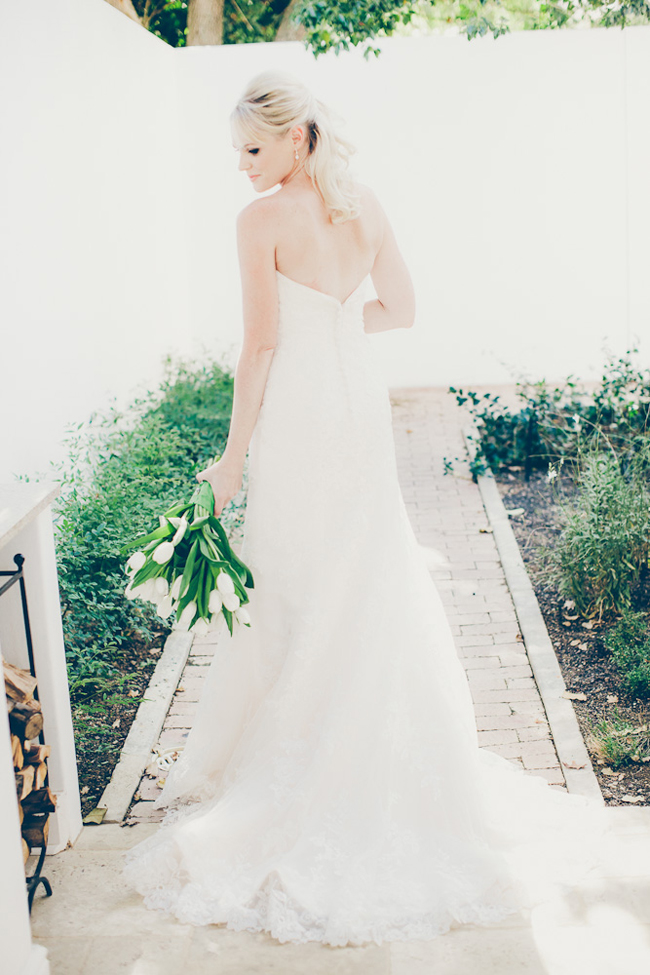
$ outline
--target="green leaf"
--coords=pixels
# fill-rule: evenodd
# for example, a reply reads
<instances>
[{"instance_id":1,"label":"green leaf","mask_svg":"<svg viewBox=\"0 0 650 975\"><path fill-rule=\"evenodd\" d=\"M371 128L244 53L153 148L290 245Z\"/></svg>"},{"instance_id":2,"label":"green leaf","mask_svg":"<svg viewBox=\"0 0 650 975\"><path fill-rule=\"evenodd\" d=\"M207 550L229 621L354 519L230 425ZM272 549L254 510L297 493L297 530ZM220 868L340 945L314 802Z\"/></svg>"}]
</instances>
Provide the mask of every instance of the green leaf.
<instances>
[{"instance_id":1,"label":"green leaf","mask_svg":"<svg viewBox=\"0 0 650 975\"><path fill-rule=\"evenodd\" d=\"M244 601L248 602L249 598L243 583L240 578L238 574L234 574L232 571L229 573L233 581L234 586L236 594L240 597L240 601Z\"/></svg>"},{"instance_id":2,"label":"green leaf","mask_svg":"<svg viewBox=\"0 0 650 975\"><path fill-rule=\"evenodd\" d=\"M183 596L189 586L198 549L198 539L196 539L190 549L183 573L180 589L180 595Z\"/></svg>"},{"instance_id":3,"label":"green leaf","mask_svg":"<svg viewBox=\"0 0 650 975\"><path fill-rule=\"evenodd\" d=\"M210 527L214 529L218 536L220 541L227 551L231 550L229 539L223 527L218 519L213 515L211 515L208 520Z\"/></svg>"},{"instance_id":4,"label":"green leaf","mask_svg":"<svg viewBox=\"0 0 650 975\"><path fill-rule=\"evenodd\" d=\"M180 502L175 505L169 509L165 512L164 517L168 518L177 517L181 517L192 506L187 502Z\"/></svg>"},{"instance_id":5,"label":"green leaf","mask_svg":"<svg viewBox=\"0 0 650 975\"><path fill-rule=\"evenodd\" d=\"M146 544L154 540L161 540L173 534L173 528L170 532L170 527L164 527L160 526L155 530L144 536L140 536L124 544L120 550L120 554L126 554L130 549L135 548L142 547Z\"/></svg>"},{"instance_id":6,"label":"green leaf","mask_svg":"<svg viewBox=\"0 0 650 975\"><path fill-rule=\"evenodd\" d=\"M254 582L253 575L250 569L237 555L232 548L224 529L216 517L211 516L209 520L209 524L216 532L227 559L242 571L244 579L244 584L250 588L254 588Z\"/></svg>"},{"instance_id":7,"label":"green leaf","mask_svg":"<svg viewBox=\"0 0 650 975\"><path fill-rule=\"evenodd\" d=\"M232 561L243 573L244 585L251 589L254 588L254 582L253 575L250 569L231 549L231 555Z\"/></svg>"},{"instance_id":8,"label":"green leaf","mask_svg":"<svg viewBox=\"0 0 650 975\"><path fill-rule=\"evenodd\" d=\"M197 538L202 555L211 562L216 562L220 560L212 547L209 544L203 534L199 534Z\"/></svg>"},{"instance_id":9,"label":"green leaf","mask_svg":"<svg viewBox=\"0 0 650 975\"><path fill-rule=\"evenodd\" d=\"M214 511L215 501L213 491L209 482L204 480L200 482L198 498L197 504L206 509L210 516Z\"/></svg>"},{"instance_id":10,"label":"green leaf","mask_svg":"<svg viewBox=\"0 0 650 975\"><path fill-rule=\"evenodd\" d=\"M152 560L148 559L146 563L132 576L131 588L136 588L148 580L157 577L162 574L163 566L160 565Z\"/></svg>"}]
</instances>

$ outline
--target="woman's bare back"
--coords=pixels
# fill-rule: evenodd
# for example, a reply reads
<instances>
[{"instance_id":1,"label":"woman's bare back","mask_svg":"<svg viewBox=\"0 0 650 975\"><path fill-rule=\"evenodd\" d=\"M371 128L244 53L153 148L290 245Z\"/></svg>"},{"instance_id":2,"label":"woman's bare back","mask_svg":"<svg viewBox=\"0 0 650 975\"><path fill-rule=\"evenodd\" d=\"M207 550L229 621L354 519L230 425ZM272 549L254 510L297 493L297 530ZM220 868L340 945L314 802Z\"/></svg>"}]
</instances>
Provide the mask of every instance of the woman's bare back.
<instances>
[{"instance_id":1,"label":"woman's bare back","mask_svg":"<svg viewBox=\"0 0 650 975\"><path fill-rule=\"evenodd\" d=\"M330 222L326 208L314 188L301 186L287 186L268 199L275 203L276 267L280 273L306 286L333 296L343 302L372 270L382 241L382 214L372 190L357 182L355 188L361 200L361 213L357 218L336 224Z\"/></svg>"}]
</instances>

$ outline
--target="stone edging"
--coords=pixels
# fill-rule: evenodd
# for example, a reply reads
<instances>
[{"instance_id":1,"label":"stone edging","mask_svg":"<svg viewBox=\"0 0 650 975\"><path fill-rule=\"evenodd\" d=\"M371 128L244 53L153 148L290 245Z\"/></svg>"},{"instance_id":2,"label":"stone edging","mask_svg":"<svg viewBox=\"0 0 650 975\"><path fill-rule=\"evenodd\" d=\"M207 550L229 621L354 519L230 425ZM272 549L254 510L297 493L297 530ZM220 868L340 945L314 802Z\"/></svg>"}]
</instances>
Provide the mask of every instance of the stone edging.
<instances>
[{"instance_id":1,"label":"stone edging","mask_svg":"<svg viewBox=\"0 0 650 975\"><path fill-rule=\"evenodd\" d=\"M605 803L571 701L562 696L566 689L557 657L507 513L492 472L477 476L478 486L491 527L532 669L546 713L558 756L569 792L577 793ZM464 427L463 435L470 458L475 452L474 442L470 437L477 437L476 429Z\"/></svg>"},{"instance_id":2,"label":"stone edging","mask_svg":"<svg viewBox=\"0 0 650 975\"><path fill-rule=\"evenodd\" d=\"M150 763L154 746L157 741L190 651L193 637L190 633L173 630L166 639L162 654L156 666L121 751L120 758L98 804L98 808L107 808L102 823L122 823L145 769Z\"/></svg>"}]
</instances>

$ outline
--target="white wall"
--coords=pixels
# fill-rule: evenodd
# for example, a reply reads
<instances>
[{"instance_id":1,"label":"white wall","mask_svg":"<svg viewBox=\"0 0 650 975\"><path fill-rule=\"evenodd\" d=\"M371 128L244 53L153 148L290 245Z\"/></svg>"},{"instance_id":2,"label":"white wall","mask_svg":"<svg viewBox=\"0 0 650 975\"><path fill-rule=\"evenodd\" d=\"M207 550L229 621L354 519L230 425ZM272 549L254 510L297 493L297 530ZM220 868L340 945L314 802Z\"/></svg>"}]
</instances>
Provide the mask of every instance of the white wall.
<instances>
[{"instance_id":1,"label":"white wall","mask_svg":"<svg viewBox=\"0 0 650 975\"><path fill-rule=\"evenodd\" d=\"M182 188L177 136L178 107L173 50L101 0L36 0L4 7L0 62L2 152L0 156L2 227L0 234L0 319L1 323L0 396L3 417L0 480L46 468L67 423L84 419L113 393L119 396L156 377L163 352L170 346L182 347L188 340Z\"/></svg>"},{"instance_id":2,"label":"white wall","mask_svg":"<svg viewBox=\"0 0 650 975\"><path fill-rule=\"evenodd\" d=\"M193 168L195 197L190 228L192 313L194 333L208 343L235 342L241 328L233 231L235 213L255 196L232 151L227 115L249 76L274 65L296 72L347 119L347 133L358 146L356 174L375 189L386 209L415 280L418 303L417 327L407 333L389 333L374 337L390 385L431 385L506 381L527 371L534 378L597 374L607 347L619 353L641 338L647 363L650 334L649 244L648 240L650 143L646 108L650 77L650 29L532 32L468 42L463 36L389 39L380 58L366 62L359 52L315 59L299 43L180 50L178 61L187 166Z\"/></svg>"},{"instance_id":3,"label":"white wall","mask_svg":"<svg viewBox=\"0 0 650 975\"><path fill-rule=\"evenodd\" d=\"M414 330L373 336L390 386L503 382L524 371L534 378L597 374L605 345L619 353L640 338L646 363L650 361L649 217L650 134L646 121L650 84L650 28L525 33L474 40L452 35L387 39L380 58L366 61L358 51L315 58L298 42L173 50L100 0L36 0L5 10L0 79L13 96L0 122L11 149L0 156L0 179L7 217L0 256L3 334L0 382L4 412L11 411L12 424L3 424L0 478L46 468L66 421L82 420L113 391L123 398L138 384L156 383L163 351L215 352L234 365L241 337L240 300L234 231L235 214L256 194L238 169L227 120L233 104L250 75L277 64L300 75L347 120L347 135L358 145L355 173L375 189L388 213L415 280L419 312Z\"/></svg>"}]
</instances>

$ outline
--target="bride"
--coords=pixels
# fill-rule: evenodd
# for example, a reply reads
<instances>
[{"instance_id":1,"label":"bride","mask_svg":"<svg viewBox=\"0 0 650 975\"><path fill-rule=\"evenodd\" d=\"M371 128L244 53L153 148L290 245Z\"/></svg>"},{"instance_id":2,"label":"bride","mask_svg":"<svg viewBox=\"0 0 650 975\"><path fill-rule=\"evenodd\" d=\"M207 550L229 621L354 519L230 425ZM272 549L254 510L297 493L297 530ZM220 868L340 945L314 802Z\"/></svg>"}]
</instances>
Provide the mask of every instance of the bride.
<instances>
[{"instance_id":1,"label":"bride","mask_svg":"<svg viewBox=\"0 0 650 975\"><path fill-rule=\"evenodd\" d=\"M415 304L412 282L383 209L371 189L351 179L347 166L352 147L338 132L332 113L293 76L267 71L252 80L232 113L232 133L241 168L258 194L280 187L246 206L237 220L244 328L228 443L220 460L197 475L213 485L216 515L241 488L244 460L249 457L248 497L241 555L255 575L249 608L252 626L221 630L193 727L155 805L168 808L159 830L125 853L124 876L149 906L193 925L224 924L236 930L266 931L281 942L319 941L332 945L433 938L464 922L487 925L533 905L583 874L602 825L600 804L556 790L479 745L469 689L438 594L408 519L398 482L389 397L369 334L413 325ZM365 297L369 276L377 297Z\"/></svg>"}]
</instances>

